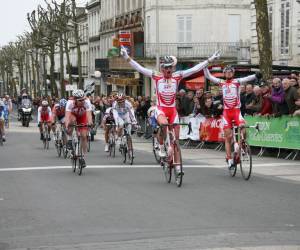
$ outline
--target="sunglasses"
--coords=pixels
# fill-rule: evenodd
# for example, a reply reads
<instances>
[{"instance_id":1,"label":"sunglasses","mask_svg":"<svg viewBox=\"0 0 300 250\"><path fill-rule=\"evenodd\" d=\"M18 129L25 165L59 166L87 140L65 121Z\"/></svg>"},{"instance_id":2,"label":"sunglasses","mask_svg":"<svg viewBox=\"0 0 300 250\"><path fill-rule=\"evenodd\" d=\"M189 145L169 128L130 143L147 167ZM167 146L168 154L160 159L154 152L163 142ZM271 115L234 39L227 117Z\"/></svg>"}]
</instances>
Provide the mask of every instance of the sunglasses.
<instances>
[{"instance_id":1,"label":"sunglasses","mask_svg":"<svg viewBox=\"0 0 300 250\"><path fill-rule=\"evenodd\" d=\"M77 99L78 102L82 102L86 99Z\"/></svg>"}]
</instances>

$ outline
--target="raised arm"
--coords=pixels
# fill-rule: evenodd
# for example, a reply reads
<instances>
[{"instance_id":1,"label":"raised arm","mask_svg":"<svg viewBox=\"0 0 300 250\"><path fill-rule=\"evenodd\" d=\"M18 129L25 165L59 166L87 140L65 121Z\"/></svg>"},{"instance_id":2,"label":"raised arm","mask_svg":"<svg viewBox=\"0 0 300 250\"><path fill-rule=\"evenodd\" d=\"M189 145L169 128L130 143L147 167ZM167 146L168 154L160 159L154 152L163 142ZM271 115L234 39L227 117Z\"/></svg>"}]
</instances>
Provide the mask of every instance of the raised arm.
<instances>
[{"instance_id":1,"label":"raised arm","mask_svg":"<svg viewBox=\"0 0 300 250\"><path fill-rule=\"evenodd\" d=\"M256 78L256 74L252 74L254 75L250 75L246 77L236 79L241 83L239 84L245 84L243 83L251 82L255 80L256 80L257 76Z\"/></svg>"},{"instance_id":2,"label":"raised arm","mask_svg":"<svg viewBox=\"0 0 300 250\"><path fill-rule=\"evenodd\" d=\"M198 64L191 68L187 70L181 71L182 77L185 78L190 76L202 70L208 66L208 64L212 62L216 59L220 57L220 51L216 51L212 56L208 58L209 59L205 61Z\"/></svg>"},{"instance_id":3,"label":"raised arm","mask_svg":"<svg viewBox=\"0 0 300 250\"><path fill-rule=\"evenodd\" d=\"M122 46L121 48L121 52L120 52L123 57L135 70L144 75L148 77L152 77L153 73L153 71L142 66L131 58L128 54L126 49Z\"/></svg>"},{"instance_id":4,"label":"raised arm","mask_svg":"<svg viewBox=\"0 0 300 250\"><path fill-rule=\"evenodd\" d=\"M217 78L212 75L211 74L207 67L205 68L204 69L204 74L206 78L210 81L215 84L220 84L222 80L223 79Z\"/></svg>"}]
</instances>

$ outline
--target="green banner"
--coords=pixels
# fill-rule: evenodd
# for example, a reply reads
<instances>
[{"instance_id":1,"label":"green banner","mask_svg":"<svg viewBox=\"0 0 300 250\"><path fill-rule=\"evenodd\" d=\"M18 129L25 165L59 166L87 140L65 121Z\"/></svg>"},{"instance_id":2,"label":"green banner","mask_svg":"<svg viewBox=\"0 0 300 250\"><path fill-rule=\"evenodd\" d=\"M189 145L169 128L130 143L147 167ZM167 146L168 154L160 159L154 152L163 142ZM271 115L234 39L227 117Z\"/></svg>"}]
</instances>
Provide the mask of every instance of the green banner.
<instances>
[{"instance_id":1,"label":"green banner","mask_svg":"<svg viewBox=\"0 0 300 250\"><path fill-rule=\"evenodd\" d=\"M269 147L276 148L296 149L300 150L300 117L293 117L285 116L277 118L268 118L253 116L246 116L247 125L254 125L258 122L260 129L259 133L254 129L251 128L247 130L247 139L251 146Z\"/></svg>"}]
</instances>

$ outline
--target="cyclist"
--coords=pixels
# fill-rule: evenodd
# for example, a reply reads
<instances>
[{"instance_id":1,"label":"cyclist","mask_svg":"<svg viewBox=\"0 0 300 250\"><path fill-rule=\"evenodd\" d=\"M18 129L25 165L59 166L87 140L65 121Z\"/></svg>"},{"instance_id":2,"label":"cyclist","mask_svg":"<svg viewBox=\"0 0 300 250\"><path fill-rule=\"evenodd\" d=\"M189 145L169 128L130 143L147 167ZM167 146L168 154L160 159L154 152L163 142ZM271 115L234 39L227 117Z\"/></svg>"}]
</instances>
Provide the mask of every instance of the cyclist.
<instances>
[{"instance_id":1,"label":"cyclist","mask_svg":"<svg viewBox=\"0 0 300 250\"><path fill-rule=\"evenodd\" d=\"M127 130L128 128L128 133L131 134L132 125L137 125L137 122L135 116L134 110L132 105L129 101L125 99L124 93L120 93L115 96L115 100L112 105L112 111L115 123L117 126L117 133L118 137L116 142L119 146L121 143L121 138L123 134L123 128L125 123L128 123Z\"/></svg>"},{"instance_id":2,"label":"cyclist","mask_svg":"<svg viewBox=\"0 0 300 250\"><path fill-rule=\"evenodd\" d=\"M114 108L110 107L106 109L102 122L101 127L103 127L105 132L105 150L103 151L108 152L109 150L109 142L108 144L109 138L109 131L110 127L106 125L111 125L115 124L115 122L113 114L113 109Z\"/></svg>"},{"instance_id":3,"label":"cyclist","mask_svg":"<svg viewBox=\"0 0 300 250\"><path fill-rule=\"evenodd\" d=\"M215 84L219 84L220 88L222 89L223 95L223 108L224 106L223 115L223 119L222 117L224 128L225 140L226 160L228 164L228 168L231 169L234 167L234 162L231 156L231 151L232 133L233 121L237 126L241 126L245 125L245 121L241 114L240 86L245 83L253 81L262 77L259 72L255 74L242 78L234 78L235 69L229 65L224 68L223 72L225 77L225 80L212 76L207 68L204 69L205 77ZM245 128L242 128L241 132L245 139L246 133Z\"/></svg>"},{"instance_id":4,"label":"cyclist","mask_svg":"<svg viewBox=\"0 0 300 250\"><path fill-rule=\"evenodd\" d=\"M177 61L176 57L170 56L165 56L161 61L160 68L162 72L157 72L143 67L135 61L128 55L127 50L123 47L121 47L121 54L126 61L136 70L146 76L151 78L155 83L155 88L157 99L156 117L159 125L178 123L178 114L176 108L176 95L179 83L182 79L190 76L200 71L220 56L219 51L215 52L209 59L203 62L196 65L192 68L187 70L174 72L176 67ZM163 139L166 133L166 127L159 136L158 134L159 144L159 157L165 157L166 153L164 150ZM180 138L179 137L179 126L175 126L176 139ZM176 166L177 173L180 174L180 166ZM176 158L180 157L175 155L175 159Z\"/></svg>"},{"instance_id":5,"label":"cyclist","mask_svg":"<svg viewBox=\"0 0 300 250\"><path fill-rule=\"evenodd\" d=\"M92 121L92 117L91 110L92 112L92 107L91 103L89 99L85 97L84 91L80 89L72 91L73 97L69 99L66 106L65 119L65 123L67 130L67 135L68 141L67 146L69 150L72 150L72 132L73 130L72 125L78 125L91 126L93 122ZM77 129L80 133L82 145L83 156L87 153L87 137L89 128L87 127ZM86 167L85 159L83 158L81 163L83 167Z\"/></svg>"},{"instance_id":6,"label":"cyclist","mask_svg":"<svg viewBox=\"0 0 300 250\"><path fill-rule=\"evenodd\" d=\"M47 124L48 122L48 131L50 135L52 121L52 114L51 109L49 106L49 105L48 101L44 100L45 101L42 101L41 105L38 109L38 115L37 119L38 125L40 132L40 140L44 140L43 128L42 123L46 122ZM49 136L48 140L50 141L51 140L50 136Z\"/></svg>"},{"instance_id":7,"label":"cyclist","mask_svg":"<svg viewBox=\"0 0 300 250\"><path fill-rule=\"evenodd\" d=\"M64 124L65 120L65 109L67 104L67 100L63 98L63 99L60 100L58 104L57 102L52 109L52 130L54 134L55 136L56 134L56 121L58 121L62 124ZM55 140L57 139L56 137Z\"/></svg>"},{"instance_id":8,"label":"cyclist","mask_svg":"<svg viewBox=\"0 0 300 250\"><path fill-rule=\"evenodd\" d=\"M6 140L5 133L5 125L4 127L5 121L5 106L4 102L0 99L0 129L2 133L2 139L5 143Z\"/></svg>"}]
</instances>

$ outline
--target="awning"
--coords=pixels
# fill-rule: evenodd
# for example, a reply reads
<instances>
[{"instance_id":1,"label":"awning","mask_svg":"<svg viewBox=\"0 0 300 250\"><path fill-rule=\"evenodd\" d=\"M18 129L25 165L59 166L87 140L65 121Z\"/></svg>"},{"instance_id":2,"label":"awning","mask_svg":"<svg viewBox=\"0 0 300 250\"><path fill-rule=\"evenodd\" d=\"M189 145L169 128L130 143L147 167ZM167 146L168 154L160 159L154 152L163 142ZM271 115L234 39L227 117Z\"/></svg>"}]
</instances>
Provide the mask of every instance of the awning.
<instances>
[{"instance_id":1,"label":"awning","mask_svg":"<svg viewBox=\"0 0 300 250\"><path fill-rule=\"evenodd\" d=\"M190 90L194 90L194 91L198 90L202 88L204 88L205 80L205 76L201 76L187 81L185 83L186 88ZM224 77L224 74L220 72L216 72L211 74L214 76L217 77Z\"/></svg>"}]
</instances>

